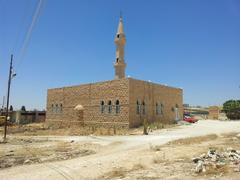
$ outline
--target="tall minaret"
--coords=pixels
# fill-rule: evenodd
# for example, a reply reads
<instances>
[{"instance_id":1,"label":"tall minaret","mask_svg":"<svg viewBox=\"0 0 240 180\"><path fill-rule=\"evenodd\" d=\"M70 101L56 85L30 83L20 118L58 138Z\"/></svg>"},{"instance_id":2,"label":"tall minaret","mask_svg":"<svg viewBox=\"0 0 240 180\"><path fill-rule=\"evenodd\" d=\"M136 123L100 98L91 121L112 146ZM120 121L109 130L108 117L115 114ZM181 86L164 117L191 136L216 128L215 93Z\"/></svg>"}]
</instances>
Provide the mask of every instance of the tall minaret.
<instances>
[{"instance_id":1,"label":"tall minaret","mask_svg":"<svg viewBox=\"0 0 240 180\"><path fill-rule=\"evenodd\" d=\"M119 20L118 30L115 38L116 50L116 60L114 65L115 69L115 79L125 78L125 71L126 65L124 59L124 47L126 42L125 33L124 35L123 25L122 16L120 16L120 22Z\"/></svg>"}]
</instances>

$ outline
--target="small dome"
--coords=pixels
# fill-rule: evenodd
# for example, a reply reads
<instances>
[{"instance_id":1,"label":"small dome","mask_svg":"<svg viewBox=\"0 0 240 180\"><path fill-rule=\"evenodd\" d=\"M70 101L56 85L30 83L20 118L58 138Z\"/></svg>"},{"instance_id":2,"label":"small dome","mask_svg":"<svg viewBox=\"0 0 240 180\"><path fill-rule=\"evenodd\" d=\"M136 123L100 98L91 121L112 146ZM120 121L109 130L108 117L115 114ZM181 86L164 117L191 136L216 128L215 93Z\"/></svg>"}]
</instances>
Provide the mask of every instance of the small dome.
<instances>
[{"instance_id":1,"label":"small dome","mask_svg":"<svg viewBox=\"0 0 240 180\"><path fill-rule=\"evenodd\" d=\"M79 111L81 110L84 110L84 107L82 105L78 105L73 109Z\"/></svg>"}]
</instances>

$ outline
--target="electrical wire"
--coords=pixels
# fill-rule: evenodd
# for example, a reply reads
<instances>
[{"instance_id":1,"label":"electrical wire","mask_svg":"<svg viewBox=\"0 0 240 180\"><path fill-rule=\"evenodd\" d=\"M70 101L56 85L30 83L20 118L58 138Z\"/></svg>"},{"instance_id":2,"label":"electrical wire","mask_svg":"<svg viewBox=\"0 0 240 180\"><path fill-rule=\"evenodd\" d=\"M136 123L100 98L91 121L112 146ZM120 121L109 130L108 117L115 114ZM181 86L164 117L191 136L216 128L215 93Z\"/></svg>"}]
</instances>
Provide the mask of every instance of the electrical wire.
<instances>
[{"instance_id":1,"label":"electrical wire","mask_svg":"<svg viewBox=\"0 0 240 180\"><path fill-rule=\"evenodd\" d=\"M22 19L24 20L20 21L19 20L18 27L20 28L15 28L19 30L16 32L17 37L16 35L16 38L14 46L12 46L12 50L11 52L13 53L10 53L16 55L16 50L20 40L21 35L21 31L20 27L24 25L25 23L26 25L27 17L28 17L27 14L29 7L30 3L25 3L24 12L22 16Z\"/></svg>"},{"instance_id":2,"label":"electrical wire","mask_svg":"<svg viewBox=\"0 0 240 180\"><path fill-rule=\"evenodd\" d=\"M19 57L17 57L18 61L19 61L16 67L17 70L20 66L22 62L28 46L29 44L33 29L36 24L36 23L39 18L42 11L43 7L45 3L45 0L39 0L38 3L37 7L34 14L33 15L31 23L28 29L25 37L23 42L23 46L21 47Z\"/></svg>"}]
</instances>

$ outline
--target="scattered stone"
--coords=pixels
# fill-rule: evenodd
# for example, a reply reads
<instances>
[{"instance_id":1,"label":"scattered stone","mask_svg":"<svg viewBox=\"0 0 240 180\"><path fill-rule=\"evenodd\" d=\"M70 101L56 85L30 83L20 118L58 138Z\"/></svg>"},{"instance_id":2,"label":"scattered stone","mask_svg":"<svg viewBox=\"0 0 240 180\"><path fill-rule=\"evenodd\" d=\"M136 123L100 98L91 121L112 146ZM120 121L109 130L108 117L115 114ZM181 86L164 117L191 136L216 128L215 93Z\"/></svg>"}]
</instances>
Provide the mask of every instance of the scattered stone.
<instances>
[{"instance_id":1,"label":"scattered stone","mask_svg":"<svg viewBox=\"0 0 240 180\"><path fill-rule=\"evenodd\" d=\"M234 168L233 171L236 172L240 172L240 168L236 167L238 168Z\"/></svg>"},{"instance_id":2,"label":"scattered stone","mask_svg":"<svg viewBox=\"0 0 240 180\"><path fill-rule=\"evenodd\" d=\"M198 163L199 159L200 160L202 159L198 157L194 158L191 160L195 163Z\"/></svg>"},{"instance_id":3,"label":"scattered stone","mask_svg":"<svg viewBox=\"0 0 240 180\"><path fill-rule=\"evenodd\" d=\"M206 158L206 154L205 153L201 155L200 156L201 159Z\"/></svg>"},{"instance_id":4,"label":"scattered stone","mask_svg":"<svg viewBox=\"0 0 240 180\"><path fill-rule=\"evenodd\" d=\"M12 154L7 154L4 156L14 156L13 152Z\"/></svg>"},{"instance_id":5,"label":"scattered stone","mask_svg":"<svg viewBox=\"0 0 240 180\"><path fill-rule=\"evenodd\" d=\"M24 164L28 164L32 162L28 159L24 161Z\"/></svg>"},{"instance_id":6,"label":"scattered stone","mask_svg":"<svg viewBox=\"0 0 240 180\"><path fill-rule=\"evenodd\" d=\"M213 154L211 158L211 161L215 162L219 159L217 159L217 155L215 154Z\"/></svg>"},{"instance_id":7,"label":"scattered stone","mask_svg":"<svg viewBox=\"0 0 240 180\"><path fill-rule=\"evenodd\" d=\"M202 172L204 167L204 164L202 160L199 160L195 169L195 172L198 173Z\"/></svg>"},{"instance_id":8,"label":"scattered stone","mask_svg":"<svg viewBox=\"0 0 240 180\"><path fill-rule=\"evenodd\" d=\"M183 162L185 160L183 159L176 159L176 162Z\"/></svg>"},{"instance_id":9,"label":"scattered stone","mask_svg":"<svg viewBox=\"0 0 240 180\"><path fill-rule=\"evenodd\" d=\"M227 165L228 167L233 169L234 172L240 172L240 151L229 147L223 152L218 152L218 151L214 149L210 149L207 153L207 155L205 154L203 154L198 157L193 158L192 161L196 164L197 164L195 168L195 173L198 173L205 172L209 169L218 169L223 167ZM218 176L214 176L213 178L217 178L222 176L224 174L222 174Z\"/></svg>"}]
</instances>

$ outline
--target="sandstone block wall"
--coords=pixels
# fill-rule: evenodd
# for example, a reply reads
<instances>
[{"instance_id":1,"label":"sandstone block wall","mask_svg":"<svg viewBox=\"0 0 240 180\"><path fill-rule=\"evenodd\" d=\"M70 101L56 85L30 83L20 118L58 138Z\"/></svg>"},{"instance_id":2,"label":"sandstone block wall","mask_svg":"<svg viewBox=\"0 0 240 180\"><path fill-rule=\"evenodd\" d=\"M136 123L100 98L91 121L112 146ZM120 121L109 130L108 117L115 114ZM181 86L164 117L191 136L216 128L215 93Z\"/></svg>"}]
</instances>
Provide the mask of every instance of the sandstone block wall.
<instances>
[{"instance_id":1,"label":"sandstone block wall","mask_svg":"<svg viewBox=\"0 0 240 180\"><path fill-rule=\"evenodd\" d=\"M210 106L209 109L209 113L208 118L210 119L214 119L215 120L219 119L220 108L217 106Z\"/></svg>"},{"instance_id":2,"label":"sandstone block wall","mask_svg":"<svg viewBox=\"0 0 240 180\"><path fill-rule=\"evenodd\" d=\"M48 90L47 107L47 122L52 123L58 124L64 126L68 126L72 124L76 125L80 125L84 122L85 125L102 126L114 127L115 126L129 126L129 113L128 109L129 99L129 92L128 79L120 79L116 80L96 83L76 86L53 89ZM83 112L83 120L79 119L79 112L73 109L78 105L82 105L84 109ZM62 111L57 113L52 111L52 106L56 105L62 105ZM115 104L118 99L120 103L120 113L117 114ZM100 107L101 101L104 101L104 106L105 108L104 113L101 112ZM112 112L108 114L108 104L111 100L112 108Z\"/></svg>"},{"instance_id":3,"label":"sandstone block wall","mask_svg":"<svg viewBox=\"0 0 240 180\"><path fill-rule=\"evenodd\" d=\"M175 109L177 105L178 111L179 119L183 119L183 98L182 100L183 94L182 89L170 87L149 82L134 79L130 79L129 84L130 82L130 88L129 86L130 92L130 108L129 112L130 116L130 127L136 127L142 124L145 117L148 122L150 122L173 123L176 118L176 114ZM144 100L146 112L144 115L143 113L137 114L137 101L141 103L141 105ZM156 107L157 103L159 105L163 105L162 109L162 113L157 113Z\"/></svg>"},{"instance_id":4,"label":"sandstone block wall","mask_svg":"<svg viewBox=\"0 0 240 180\"><path fill-rule=\"evenodd\" d=\"M98 126L109 127L117 127L115 128L124 127L126 128L131 127L136 127L142 124L144 118L150 122L173 123L176 118L176 114L175 109L178 108L179 119L182 119L183 114L182 91L181 89L169 87L144 81L132 79L132 78L114 80L76 86L51 89L48 90L47 105L47 109L46 122L61 126L68 126L72 125L81 126L86 125L100 127ZM146 112L145 114L137 114L136 109L138 100L141 104L144 100ZM161 114L156 114L156 103L163 105L162 112ZM116 108L115 104L118 99L120 107L120 112L116 114ZM84 109L80 112L74 109L80 104ZM112 113L108 112L108 102L111 101ZM101 102L104 101L104 113L101 112ZM58 110L56 113L54 109L58 105Z\"/></svg>"}]
</instances>

